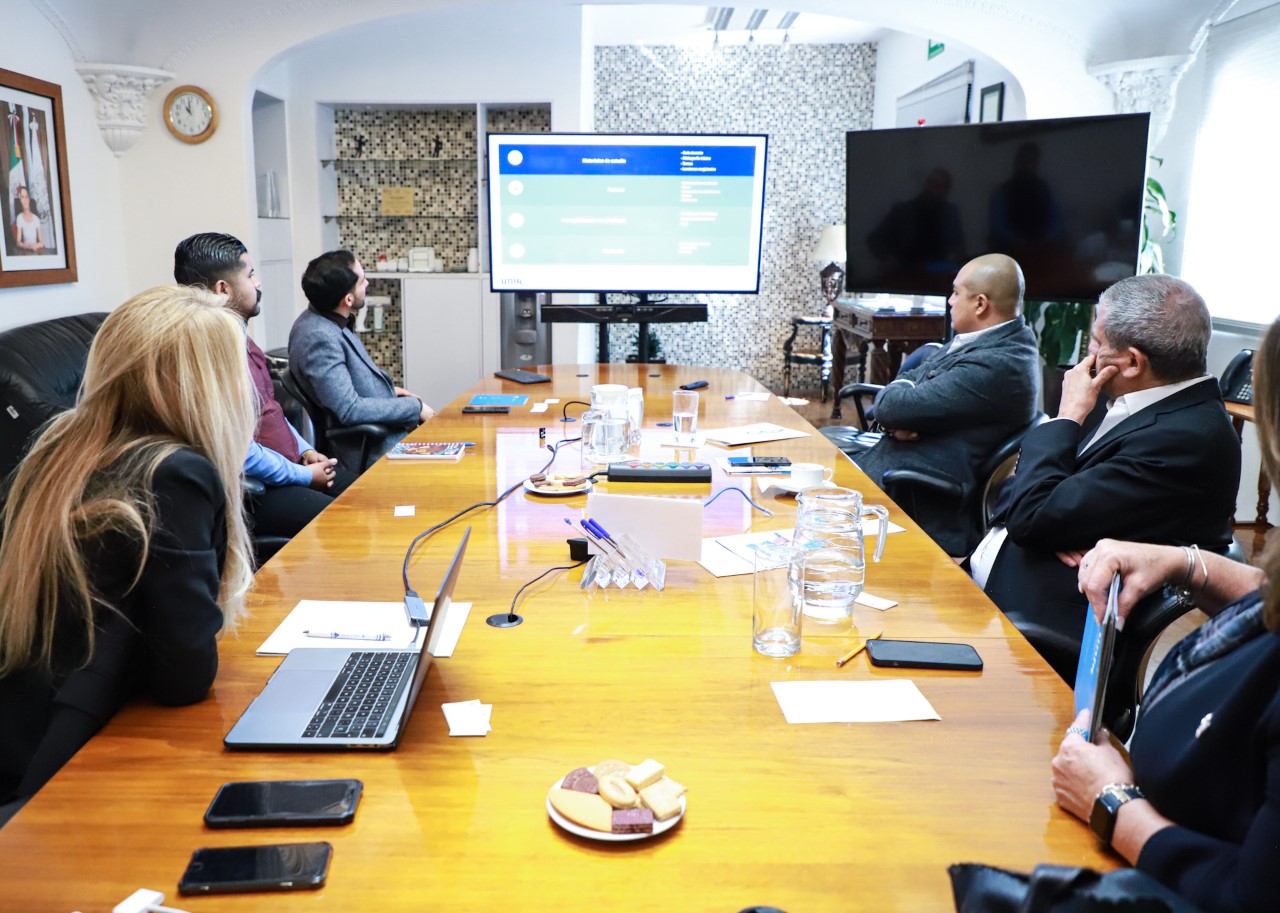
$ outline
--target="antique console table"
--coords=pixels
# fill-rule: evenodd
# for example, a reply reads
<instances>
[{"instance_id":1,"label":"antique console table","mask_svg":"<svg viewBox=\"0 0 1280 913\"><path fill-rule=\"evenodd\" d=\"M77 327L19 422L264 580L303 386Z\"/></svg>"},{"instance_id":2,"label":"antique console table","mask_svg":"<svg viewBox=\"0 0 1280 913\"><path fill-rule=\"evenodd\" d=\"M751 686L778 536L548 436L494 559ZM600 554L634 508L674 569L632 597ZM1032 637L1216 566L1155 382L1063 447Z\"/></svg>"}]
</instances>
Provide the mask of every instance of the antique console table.
<instances>
[{"instance_id":1,"label":"antique console table","mask_svg":"<svg viewBox=\"0 0 1280 913\"><path fill-rule=\"evenodd\" d=\"M903 310L841 297L834 303L833 336L833 389L838 392L843 385L847 353L851 349L855 352L859 381L884 384L894 378L904 356L924 343L941 340L945 332L945 307L922 307ZM831 418L841 420L841 401L836 395Z\"/></svg>"}]
</instances>

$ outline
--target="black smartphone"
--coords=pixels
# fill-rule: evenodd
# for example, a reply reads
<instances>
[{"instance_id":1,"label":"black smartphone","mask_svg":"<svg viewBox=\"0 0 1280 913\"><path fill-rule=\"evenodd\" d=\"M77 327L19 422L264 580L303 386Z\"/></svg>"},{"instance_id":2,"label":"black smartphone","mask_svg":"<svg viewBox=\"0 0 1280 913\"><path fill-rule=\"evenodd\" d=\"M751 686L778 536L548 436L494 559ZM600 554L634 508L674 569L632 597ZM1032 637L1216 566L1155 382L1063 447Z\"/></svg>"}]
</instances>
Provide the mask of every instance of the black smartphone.
<instances>
[{"instance_id":1,"label":"black smartphone","mask_svg":"<svg viewBox=\"0 0 1280 913\"><path fill-rule=\"evenodd\" d=\"M508 414L510 411L510 407L501 405L469 405L463 407L461 411L467 414L481 413L482 414Z\"/></svg>"},{"instance_id":2,"label":"black smartphone","mask_svg":"<svg viewBox=\"0 0 1280 913\"><path fill-rule=\"evenodd\" d=\"M352 822L362 791L362 782L355 779L329 779L325 780L247 781L225 783L218 791L204 816L205 824L212 828L236 828L281 825L340 825Z\"/></svg>"},{"instance_id":3,"label":"black smartphone","mask_svg":"<svg viewBox=\"0 0 1280 913\"><path fill-rule=\"evenodd\" d=\"M867 640L867 650L871 663L876 666L974 671L981 671L984 663L974 648L967 644L878 639Z\"/></svg>"},{"instance_id":4,"label":"black smartphone","mask_svg":"<svg viewBox=\"0 0 1280 913\"><path fill-rule=\"evenodd\" d=\"M735 466L767 466L786 467L791 465L791 460L786 457L781 457L759 456L754 457L748 456L732 456L728 458L729 464Z\"/></svg>"},{"instance_id":5,"label":"black smartphone","mask_svg":"<svg viewBox=\"0 0 1280 913\"><path fill-rule=\"evenodd\" d=\"M253 846L202 848L195 851L178 885L179 893L185 895L297 890L317 888L324 884L333 846L325 842Z\"/></svg>"}]
</instances>

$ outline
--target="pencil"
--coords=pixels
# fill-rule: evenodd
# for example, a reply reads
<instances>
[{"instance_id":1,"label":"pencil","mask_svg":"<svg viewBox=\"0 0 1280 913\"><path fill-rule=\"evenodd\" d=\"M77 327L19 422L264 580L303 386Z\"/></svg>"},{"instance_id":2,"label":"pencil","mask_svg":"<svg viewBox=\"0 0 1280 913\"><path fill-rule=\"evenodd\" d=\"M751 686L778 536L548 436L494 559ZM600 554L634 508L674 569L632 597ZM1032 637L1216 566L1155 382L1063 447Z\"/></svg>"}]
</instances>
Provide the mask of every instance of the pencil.
<instances>
[{"instance_id":1,"label":"pencil","mask_svg":"<svg viewBox=\"0 0 1280 913\"><path fill-rule=\"evenodd\" d=\"M836 660L835 665L841 667L853 658L865 648L868 640L880 638L882 632L878 630L875 634L868 638L862 639L856 642L854 647L843 656Z\"/></svg>"}]
</instances>

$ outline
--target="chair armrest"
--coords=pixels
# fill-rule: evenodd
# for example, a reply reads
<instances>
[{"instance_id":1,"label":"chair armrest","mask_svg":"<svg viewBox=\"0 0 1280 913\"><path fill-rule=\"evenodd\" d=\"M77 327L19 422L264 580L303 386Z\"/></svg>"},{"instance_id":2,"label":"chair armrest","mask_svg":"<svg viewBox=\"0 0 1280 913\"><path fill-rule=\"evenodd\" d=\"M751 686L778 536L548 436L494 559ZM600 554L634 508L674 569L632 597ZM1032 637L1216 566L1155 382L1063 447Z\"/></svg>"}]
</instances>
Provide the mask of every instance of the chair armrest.
<instances>
[{"instance_id":1,"label":"chair armrest","mask_svg":"<svg viewBox=\"0 0 1280 913\"><path fill-rule=\"evenodd\" d=\"M838 398L842 399L858 395L870 395L874 396L884 389L884 385L867 383L850 383L841 387L837 394Z\"/></svg>"},{"instance_id":2,"label":"chair armrest","mask_svg":"<svg viewBox=\"0 0 1280 913\"><path fill-rule=\"evenodd\" d=\"M373 423L364 423L354 425L328 428L326 434L329 439L353 439L373 436L378 437L385 437L391 433L391 429L385 425Z\"/></svg>"},{"instance_id":3,"label":"chair armrest","mask_svg":"<svg viewBox=\"0 0 1280 913\"><path fill-rule=\"evenodd\" d=\"M830 325L833 320L829 317L824 317L820 316L796 316L792 318L792 323L796 325Z\"/></svg>"},{"instance_id":4,"label":"chair armrest","mask_svg":"<svg viewBox=\"0 0 1280 913\"><path fill-rule=\"evenodd\" d=\"M884 472L882 478L882 486L887 494L896 501L900 500L893 490L905 487L916 487L930 490L959 499L964 492L959 482L947 476L906 469L891 469Z\"/></svg>"},{"instance_id":5,"label":"chair armrest","mask_svg":"<svg viewBox=\"0 0 1280 913\"><path fill-rule=\"evenodd\" d=\"M262 481L256 478L242 477L242 488L244 495L251 498L260 496L265 493L266 487Z\"/></svg>"}]
</instances>

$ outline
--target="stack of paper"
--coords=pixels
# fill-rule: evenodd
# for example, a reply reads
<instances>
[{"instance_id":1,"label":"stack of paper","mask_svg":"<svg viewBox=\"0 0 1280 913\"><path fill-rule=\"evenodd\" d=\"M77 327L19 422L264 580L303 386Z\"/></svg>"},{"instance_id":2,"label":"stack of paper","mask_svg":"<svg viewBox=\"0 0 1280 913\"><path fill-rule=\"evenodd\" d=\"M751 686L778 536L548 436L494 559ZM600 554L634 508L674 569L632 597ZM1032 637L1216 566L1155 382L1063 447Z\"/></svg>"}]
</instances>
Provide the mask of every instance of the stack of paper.
<instances>
[{"instance_id":1,"label":"stack of paper","mask_svg":"<svg viewBox=\"0 0 1280 913\"><path fill-rule=\"evenodd\" d=\"M450 728L449 735L454 736L484 736L493 729L490 724L492 705L483 704L478 700L442 704L442 709Z\"/></svg>"}]
</instances>

